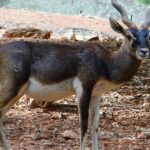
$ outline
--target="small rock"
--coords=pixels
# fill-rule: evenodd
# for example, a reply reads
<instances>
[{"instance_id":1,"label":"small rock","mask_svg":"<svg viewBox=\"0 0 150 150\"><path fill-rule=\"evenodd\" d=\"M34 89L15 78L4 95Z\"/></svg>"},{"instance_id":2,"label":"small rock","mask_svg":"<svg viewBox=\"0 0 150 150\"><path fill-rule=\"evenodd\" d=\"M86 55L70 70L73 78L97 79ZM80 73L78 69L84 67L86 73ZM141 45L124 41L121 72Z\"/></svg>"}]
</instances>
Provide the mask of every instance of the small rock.
<instances>
[{"instance_id":1,"label":"small rock","mask_svg":"<svg viewBox=\"0 0 150 150\"><path fill-rule=\"evenodd\" d=\"M0 37L3 37L3 35L6 31L6 29L0 29Z\"/></svg>"},{"instance_id":2,"label":"small rock","mask_svg":"<svg viewBox=\"0 0 150 150\"><path fill-rule=\"evenodd\" d=\"M116 122L114 122L113 121L112 126L118 128L119 126L120 125Z\"/></svg>"},{"instance_id":3,"label":"small rock","mask_svg":"<svg viewBox=\"0 0 150 150\"><path fill-rule=\"evenodd\" d=\"M28 100L28 105L30 109L33 109L38 107L38 105L36 101L37 100L30 98L32 99Z\"/></svg>"},{"instance_id":4,"label":"small rock","mask_svg":"<svg viewBox=\"0 0 150 150\"><path fill-rule=\"evenodd\" d=\"M64 37L68 40L75 41L76 39L76 35L72 29L70 32L65 33Z\"/></svg>"},{"instance_id":5,"label":"small rock","mask_svg":"<svg viewBox=\"0 0 150 150\"><path fill-rule=\"evenodd\" d=\"M76 41L84 41L85 39L85 37L81 35L76 35Z\"/></svg>"},{"instance_id":6,"label":"small rock","mask_svg":"<svg viewBox=\"0 0 150 150\"><path fill-rule=\"evenodd\" d=\"M39 129L35 131L34 136L34 140L40 140L41 138L41 131Z\"/></svg>"},{"instance_id":7,"label":"small rock","mask_svg":"<svg viewBox=\"0 0 150 150\"><path fill-rule=\"evenodd\" d=\"M60 119L66 119L67 117L62 113L60 113L59 116Z\"/></svg>"},{"instance_id":8,"label":"small rock","mask_svg":"<svg viewBox=\"0 0 150 150\"><path fill-rule=\"evenodd\" d=\"M138 131L136 137L139 139L150 139L150 131Z\"/></svg>"},{"instance_id":9,"label":"small rock","mask_svg":"<svg viewBox=\"0 0 150 150\"><path fill-rule=\"evenodd\" d=\"M99 36L94 36L96 37L92 37L87 40L89 41L99 41Z\"/></svg>"},{"instance_id":10,"label":"small rock","mask_svg":"<svg viewBox=\"0 0 150 150\"><path fill-rule=\"evenodd\" d=\"M150 111L150 102L145 102L143 105L146 111Z\"/></svg>"},{"instance_id":11,"label":"small rock","mask_svg":"<svg viewBox=\"0 0 150 150\"><path fill-rule=\"evenodd\" d=\"M52 31L46 31L34 28L18 28L20 29L15 29L7 30L3 35L3 37L10 38L31 38L38 39L36 38L41 39L50 39L51 35L52 35Z\"/></svg>"},{"instance_id":12,"label":"small rock","mask_svg":"<svg viewBox=\"0 0 150 150\"><path fill-rule=\"evenodd\" d=\"M112 136L114 140L115 139L119 139L120 135L119 137L119 133L115 132L114 132Z\"/></svg>"},{"instance_id":13,"label":"small rock","mask_svg":"<svg viewBox=\"0 0 150 150\"><path fill-rule=\"evenodd\" d=\"M110 42L110 47L114 47L112 48L117 47L117 41L115 39Z\"/></svg>"},{"instance_id":14,"label":"small rock","mask_svg":"<svg viewBox=\"0 0 150 150\"><path fill-rule=\"evenodd\" d=\"M67 140L71 140L75 138L76 137L76 133L71 130L66 130L65 132L64 130L63 137L64 138Z\"/></svg>"}]
</instances>

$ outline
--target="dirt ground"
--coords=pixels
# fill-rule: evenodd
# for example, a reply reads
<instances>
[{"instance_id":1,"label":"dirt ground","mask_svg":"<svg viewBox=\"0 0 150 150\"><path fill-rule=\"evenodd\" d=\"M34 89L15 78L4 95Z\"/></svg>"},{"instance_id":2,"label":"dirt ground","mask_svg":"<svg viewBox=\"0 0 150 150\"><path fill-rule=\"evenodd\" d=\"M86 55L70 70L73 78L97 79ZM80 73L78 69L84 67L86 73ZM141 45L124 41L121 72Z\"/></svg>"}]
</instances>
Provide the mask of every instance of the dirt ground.
<instances>
[{"instance_id":1,"label":"dirt ground","mask_svg":"<svg viewBox=\"0 0 150 150\"><path fill-rule=\"evenodd\" d=\"M56 14L52 14L40 12L36 12L36 13L26 10L16 10L10 9L0 8L0 18L0 27L3 28L9 29L22 28L27 28L34 27L40 29L46 30L50 30L54 32L54 34L60 32L58 33L65 31L63 30L68 30L72 28L77 29L87 29L96 32L101 32L106 33L110 35L116 35L109 26L109 22L108 19L101 18L97 18L85 16L78 16L80 15L72 16Z\"/></svg>"},{"instance_id":2,"label":"dirt ground","mask_svg":"<svg viewBox=\"0 0 150 150\"><path fill-rule=\"evenodd\" d=\"M150 61L142 64L138 72L131 81L117 90L109 92L103 96L100 102L101 106L100 111L99 134L99 142L101 150L150 150L150 68ZM44 109L38 108L31 109L30 105L31 99L28 99L24 96L7 114L4 123L4 127L11 145L14 150L79 150L79 121L77 107L76 105L75 96L64 99L56 104ZM98 32L106 32L111 35L112 31L108 26L108 22L103 19L94 19L78 16L73 17L54 15L50 15L42 13L34 13L26 11L20 11L0 9L0 13L4 13L0 17L0 25L5 28L26 27L32 26L45 29L59 28L72 27L84 27L88 29L95 30ZM91 150L91 136L89 130L87 140L88 150Z\"/></svg>"}]
</instances>

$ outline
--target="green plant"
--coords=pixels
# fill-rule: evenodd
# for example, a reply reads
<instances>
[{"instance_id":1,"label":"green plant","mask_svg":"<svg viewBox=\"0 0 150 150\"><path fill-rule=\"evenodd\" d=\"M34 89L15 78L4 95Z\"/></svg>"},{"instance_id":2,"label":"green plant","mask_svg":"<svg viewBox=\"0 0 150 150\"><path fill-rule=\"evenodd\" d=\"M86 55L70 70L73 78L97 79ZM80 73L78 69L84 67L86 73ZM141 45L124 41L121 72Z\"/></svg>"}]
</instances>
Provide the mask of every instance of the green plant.
<instances>
[{"instance_id":1,"label":"green plant","mask_svg":"<svg viewBox=\"0 0 150 150\"><path fill-rule=\"evenodd\" d=\"M150 0L138 0L142 3L148 5L150 4Z\"/></svg>"}]
</instances>

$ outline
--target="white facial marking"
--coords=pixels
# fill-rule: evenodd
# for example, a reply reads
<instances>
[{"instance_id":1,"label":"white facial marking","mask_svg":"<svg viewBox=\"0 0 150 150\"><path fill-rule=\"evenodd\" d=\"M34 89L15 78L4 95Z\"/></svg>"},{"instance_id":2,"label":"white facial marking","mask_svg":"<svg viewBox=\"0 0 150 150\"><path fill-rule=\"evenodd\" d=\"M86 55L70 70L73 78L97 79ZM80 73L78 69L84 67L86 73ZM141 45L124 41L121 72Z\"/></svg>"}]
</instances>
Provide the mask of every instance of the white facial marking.
<instances>
[{"instance_id":1,"label":"white facial marking","mask_svg":"<svg viewBox=\"0 0 150 150\"><path fill-rule=\"evenodd\" d=\"M145 60L144 61L148 59L149 57L149 49L145 48L142 48L136 51L136 53L137 59L141 60Z\"/></svg>"}]
</instances>

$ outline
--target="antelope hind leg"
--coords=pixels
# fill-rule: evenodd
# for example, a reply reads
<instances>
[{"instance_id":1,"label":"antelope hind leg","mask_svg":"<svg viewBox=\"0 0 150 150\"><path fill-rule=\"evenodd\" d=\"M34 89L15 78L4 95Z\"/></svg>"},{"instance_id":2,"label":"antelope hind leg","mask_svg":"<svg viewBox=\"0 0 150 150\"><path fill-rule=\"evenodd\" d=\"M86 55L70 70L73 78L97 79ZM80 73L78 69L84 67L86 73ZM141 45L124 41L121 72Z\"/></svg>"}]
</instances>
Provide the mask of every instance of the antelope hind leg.
<instances>
[{"instance_id":1,"label":"antelope hind leg","mask_svg":"<svg viewBox=\"0 0 150 150\"><path fill-rule=\"evenodd\" d=\"M17 100L21 97L28 86L28 84L25 84L21 89L19 92L14 92L16 91L12 90L14 88L7 88L7 85L0 89L0 150L13 150L10 147L9 142L8 144L6 136L3 130L3 119L6 112L14 105Z\"/></svg>"},{"instance_id":2,"label":"antelope hind leg","mask_svg":"<svg viewBox=\"0 0 150 150\"><path fill-rule=\"evenodd\" d=\"M91 130L92 136L92 150L99 150L98 137L98 129L99 121L100 113L99 115L100 105L100 100L99 102L100 98L98 97L92 97L90 103L89 113L90 119Z\"/></svg>"}]
</instances>

